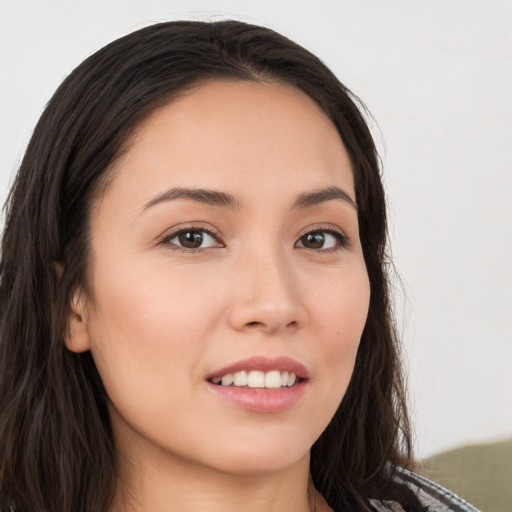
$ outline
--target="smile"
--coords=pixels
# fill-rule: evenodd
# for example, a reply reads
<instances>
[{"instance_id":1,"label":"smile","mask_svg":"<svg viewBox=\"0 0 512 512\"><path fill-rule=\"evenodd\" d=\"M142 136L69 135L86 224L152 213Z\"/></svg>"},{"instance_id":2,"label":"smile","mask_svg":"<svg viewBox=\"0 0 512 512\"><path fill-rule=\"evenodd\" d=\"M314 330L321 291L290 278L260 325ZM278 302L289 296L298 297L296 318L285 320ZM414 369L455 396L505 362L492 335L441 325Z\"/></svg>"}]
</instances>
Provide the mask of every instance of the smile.
<instances>
[{"instance_id":1,"label":"smile","mask_svg":"<svg viewBox=\"0 0 512 512\"><path fill-rule=\"evenodd\" d=\"M273 370L266 372L254 370L250 371L238 371L234 373L228 373L220 377L211 378L212 383L217 385L239 387L259 388L276 389L290 387L295 385L297 381L296 373L285 371Z\"/></svg>"},{"instance_id":2,"label":"smile","mask_svg":"<svg viewBox=\"0 0 512 512\"><path fill-rule=\"evenodd\" d=\"M231 364L210 374L206 379L207 387L216 397L236 408L259 413L276 413L283 412L295 406L300 402L310 385L310 376L306 367L298 361L287 356L273 357L255 356Z\"/></svg>"}]
</instances>

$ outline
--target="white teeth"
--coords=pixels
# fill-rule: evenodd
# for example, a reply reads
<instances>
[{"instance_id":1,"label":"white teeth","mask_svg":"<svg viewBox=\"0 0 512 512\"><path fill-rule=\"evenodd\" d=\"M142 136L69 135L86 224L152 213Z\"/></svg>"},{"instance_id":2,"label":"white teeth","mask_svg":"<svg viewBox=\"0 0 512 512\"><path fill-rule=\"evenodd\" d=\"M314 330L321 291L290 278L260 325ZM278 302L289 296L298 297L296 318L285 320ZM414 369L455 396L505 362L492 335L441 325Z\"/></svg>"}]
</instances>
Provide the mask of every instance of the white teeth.
<instances>
[{"instance_id":1,"label":"white teeth","mask_svg":"<svg viewBox=\"0 0 512 512\"><path fill-rule=\"evenodd\" d=\"M266 372L264 379L264 383L266 388L277 388L281 387L281 381L282 383L281 375L279 371L271 371L267 373Z\"/></svg>"},{"instance_id":2,"label":"white teeth","mask_svg":"<svg viewBox=\"0 0 512 512\"><path fill-rule=\"evenodd\" d=\"M247 386L251 388L260 388L277 389L281 387L291 387L296 383L297 379L295 374L290 372L280 372L276 370L265 372L252 370L248 373L245 371L240 371L211 379L211 383L224 386L232 386L240 387Z\"/></svg>"},{"instance_id":3,"label":"white teeth","mask_svg":"<svg viewBox=\"0 0 512 512\"><path fill-rule=\"evenodd\" d=\"M227 386L231 385L234 381L234 377L233 374L229 374L225 375L221 378L221 382L223 386Z\"/></svg>"},{"instance_id":4,"label":"white teeth","mask_svg":"<svg viewBox=\"0 0 512 512\"><path fill-rule=\"evenodd\" d=\"M234 375L234 382L233 382L235 386L247 386L248 382L248 376L246 372L244 371L239 371L241 372L236 372Z\"/></svg>"},{"instance_id":5,"label":"white teeth","mask_svg":"<svg viewBox=\"0 0 512 512\"><path fill-rule=\"evenodd\" d=\"M265 374L261 371L252 371L248 373L247 385L252 388L261 388L265 387Z\"/></svg>"}]
</instances>

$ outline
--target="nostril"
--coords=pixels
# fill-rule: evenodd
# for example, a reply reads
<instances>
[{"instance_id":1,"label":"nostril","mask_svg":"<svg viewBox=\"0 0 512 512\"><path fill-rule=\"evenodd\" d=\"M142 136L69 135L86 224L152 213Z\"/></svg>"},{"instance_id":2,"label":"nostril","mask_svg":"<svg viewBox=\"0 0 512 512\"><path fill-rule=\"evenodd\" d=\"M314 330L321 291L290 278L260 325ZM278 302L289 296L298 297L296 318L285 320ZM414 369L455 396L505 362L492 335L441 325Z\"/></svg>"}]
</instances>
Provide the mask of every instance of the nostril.
<instances>
[{"instance_id":1,"label":"nostril","mask_svg":"<svg viewBox=\"0 0 512 512\"><path fill-rule=\"evenodd\" d=\"M264 322L256 321L246 322L246 327L251 328L262 328L269 329L272 327ZM297 328L298 324L298 322L296 321L292 321L287 324L286 323L286 328L293 328L291 329Z\"/></svg>"}]
</instances>

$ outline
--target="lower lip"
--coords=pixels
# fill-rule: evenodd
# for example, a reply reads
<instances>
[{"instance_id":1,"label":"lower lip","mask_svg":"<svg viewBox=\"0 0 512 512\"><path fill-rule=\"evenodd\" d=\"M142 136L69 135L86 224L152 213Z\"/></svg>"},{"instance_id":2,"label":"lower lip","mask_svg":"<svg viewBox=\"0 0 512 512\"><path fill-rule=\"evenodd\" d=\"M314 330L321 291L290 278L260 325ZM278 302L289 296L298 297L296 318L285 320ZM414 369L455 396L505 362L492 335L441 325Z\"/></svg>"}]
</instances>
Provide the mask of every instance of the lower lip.
<instances>
[{"instance_id":1,"label":"lower lip","mask_svg":"<svg viewBox=\"0 0 512 512\"><path fill-rule=\"evenodd\" d=\"M235 406L249 411L267 413L275 413L284 411L290 408L299 401L306 391L307 381L300 381L293 386L275 389L226 386L216 385L209 382L207 383L210 390L216 395Z\"/></svg>"}]
</instances>

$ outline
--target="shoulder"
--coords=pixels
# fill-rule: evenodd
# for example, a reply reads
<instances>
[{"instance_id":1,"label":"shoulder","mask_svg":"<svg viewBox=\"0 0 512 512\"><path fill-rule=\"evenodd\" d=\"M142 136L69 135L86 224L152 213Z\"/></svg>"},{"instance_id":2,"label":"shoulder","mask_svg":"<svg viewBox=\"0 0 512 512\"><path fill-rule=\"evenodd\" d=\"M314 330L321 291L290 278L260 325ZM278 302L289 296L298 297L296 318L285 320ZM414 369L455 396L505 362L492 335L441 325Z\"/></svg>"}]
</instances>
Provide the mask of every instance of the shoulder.
<instances>
[{"instance_id":1,"label":"shoulder","mask_svg":"<svg viewBox=\"0 0 512 512\"><path fill-rule=\"evenodd\" d=\"M477 509L453 493L422 476L402 468L397 468L395 475L395 480L400 483L408 487L417 497L426 512L479 512ZM370 502L373 508L378 512L407 512L397 502L376 500L371 499Z\"/></svg>"}]
</instances>

